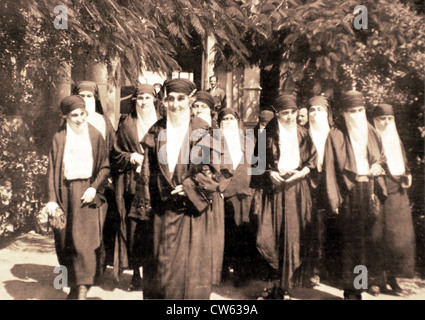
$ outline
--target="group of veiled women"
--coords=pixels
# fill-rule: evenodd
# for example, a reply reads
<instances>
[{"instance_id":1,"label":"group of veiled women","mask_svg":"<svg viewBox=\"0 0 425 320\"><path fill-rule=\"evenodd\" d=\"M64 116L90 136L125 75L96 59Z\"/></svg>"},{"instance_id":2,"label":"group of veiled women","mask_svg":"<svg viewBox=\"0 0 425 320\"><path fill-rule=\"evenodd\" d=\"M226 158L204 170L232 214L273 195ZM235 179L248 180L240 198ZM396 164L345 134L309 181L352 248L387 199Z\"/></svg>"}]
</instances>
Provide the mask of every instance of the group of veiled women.
<instances>
[{"instance_id":1,"label":"group of veiled women","mask_svg":"<svg viewBox=\"0 0 425 320\"><path fill-rule=\"evenodd\" d=\"M412 277L414 270L414 232L407 191L412 182L403 146L397 133L392 105L382 104L375 107L371 115L373 125L368 122L364 98L360 92L350 91L342 94L339 104L340 122L334 124L326 96L315 96L308 100L308 126L297 125L297 98L287 94L278 95L273 105L259 115L260 121L253 131L246 130L237 111L232 108L214 109L214 99L208 92L198 91L194 83L185 79L165 80L160 99L153 86L139 83L132 96L132 107L129 114L122 115L116 131L103 113L97 85L89 80L77 83L73 95L65 98L59 105L65 121L53 138L48 175L48 211L52 216L59 207L67 216L66 228L53 230L59 263L68 268L69 299L86 299L89 288L99 283L107 265L112 265L117 282L123 270L130 269L134 272L129 290L145 290L147 297L170 299L209 299L214 286L222 283L222 276L236 274L239 281L260 273L260 259L268 266L266 277L271 285L264 289L263 298L290 299L292 287L310 287L318 284L320 278L338 282L345 299L360 299L364 289L375 295L380 292L398 294L402 291L395 278L399 276ZM368 285L357 285L355 266L366 266Z\"/></svg>"}]
</instances>

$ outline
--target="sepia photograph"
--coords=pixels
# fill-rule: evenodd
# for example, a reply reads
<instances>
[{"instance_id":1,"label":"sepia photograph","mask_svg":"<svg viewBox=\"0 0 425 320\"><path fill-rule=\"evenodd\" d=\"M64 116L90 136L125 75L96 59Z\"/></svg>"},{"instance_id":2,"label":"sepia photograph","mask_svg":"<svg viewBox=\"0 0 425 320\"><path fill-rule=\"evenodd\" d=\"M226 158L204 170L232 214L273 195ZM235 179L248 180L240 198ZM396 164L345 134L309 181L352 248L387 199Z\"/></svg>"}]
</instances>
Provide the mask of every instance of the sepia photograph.
<instances>
[{"instance_id":1,"label":"sepia photograph","mask_svg":"<svg viewBox=\"0 0 425 320\"><path fill-rule=\"evenodd\" d=\"M425 6L422 0L407 0L0 0L0 300L112 300L145 301L155 316L273 315L265 300L280 301L276 308L285 307L289 300L425 300L425 194L424 190L425 102Z\"/></svg>"}]
</instances>

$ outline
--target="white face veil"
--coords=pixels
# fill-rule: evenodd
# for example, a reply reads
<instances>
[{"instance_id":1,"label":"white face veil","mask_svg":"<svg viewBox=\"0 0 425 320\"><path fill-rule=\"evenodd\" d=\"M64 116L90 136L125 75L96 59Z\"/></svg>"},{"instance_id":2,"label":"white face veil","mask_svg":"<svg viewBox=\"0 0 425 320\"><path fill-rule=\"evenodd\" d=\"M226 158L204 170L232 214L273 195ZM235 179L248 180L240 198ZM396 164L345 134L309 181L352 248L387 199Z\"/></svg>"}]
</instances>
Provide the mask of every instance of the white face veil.
<instances>
[{"instance_id":1,"label":"white face veil","mask_svg":"<svg viewBox=\"0 0 425 320\"><path fill-rule=\"evenodd\" d=\"M283 124L278 120L279 129L280 147L280 156L278 164L279 173L284 174L291 170L298 169L300 162L300 158L298 138L297 127L296 122L289 124Z\"/></svg>"},{"instance_id":2,"label":"white face veil","mask_svg":"<svg viewBox=\"0 0 425 320\"><path fill-rule=\"evenodd\" d=\"M374 125L376 129L382 140L384 152L386 157L388 167L392 175L403 175L405 172L405 166L404 159L401 146L401 141L399 137L395 123L394 118L388 119L384 122L379 120L379 116L378 118L374 118Z\"/></svg>"},{"instance_id":3,"label":"white face veil","mask_svg":"<svg viewBox=\"0 0 425 320\"><path fill-rule=\"evenodd\" d=\"M243 157L242 146L241 147L240 134L238 120L236 119L234 120L222 120L220 124L220 128L222 131L226 141L231 158L234 171L241 161Z\"/></svg>"},{"instance_id":4,"label":"white face veil","mask_svg":"<svg viewBox=\"0 0 425 320\"><path fill-rule=\"evenodd\" d=\"M139 141L143 141L142 140L150 128L157 120L157 115L154 103L154 99L152 96L152 102L150 103L144 104L146 105L142 108L137 101L136 103L137 121L137 129L138 137Z\"/></svg>"},{"instance_id":5,"label":"white face veil","mask_svg":"<svg viewBox=\"0 0 425 320\"><path fill-rule=\"evenodd\" d=\"M92 97L83 97L88 114L87 121L99 131L102 135L105 140L106 134L106 124L104 119L102 115L96 112L96 100L94 96Z\"/></svg>"},{"instance_id":6,"label":"white face veil","mask_svg":"<svg viewBox=\"0 0 425 320\"><path fill-rule=\"evenodd\" d=\"M330 129L328 118L328 113L325 107L321 106L311 106L310 108L316 107L315 111L311 113L309 111L309 119L310 131L312 135L312 139L317 151L318 155L318 160L317 167L319 172L321 172L323 163L324 156L324 152L326 140ZM316 108L320 107L320 109Z\"/></svg>"},{"instance_id":7,"label":"white face veil","mask_svg":"<svg viewBox=\"0 0 425 320\"><path fill-rule=\"evenodd\" d=\"M362 175L367 175L369 172L369 165L367 155L368 129L368 124L364 107L362 111L354 112L344 112L344 117L351 143L353 148L357 169L357 174Z\"/></svg>"}]
</instances>

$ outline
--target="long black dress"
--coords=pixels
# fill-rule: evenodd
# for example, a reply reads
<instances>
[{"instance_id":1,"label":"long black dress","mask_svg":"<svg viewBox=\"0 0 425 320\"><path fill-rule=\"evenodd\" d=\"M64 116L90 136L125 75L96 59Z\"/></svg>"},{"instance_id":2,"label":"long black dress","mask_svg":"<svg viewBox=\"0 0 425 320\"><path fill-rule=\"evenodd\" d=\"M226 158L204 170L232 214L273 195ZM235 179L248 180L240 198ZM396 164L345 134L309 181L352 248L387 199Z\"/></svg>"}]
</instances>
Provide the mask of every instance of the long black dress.
<instances>
[{"instance_id":1,"label":"long black dress","mask_svg":"<svg viewBox=\"0 0 425 320\"><path fill-rule=\"evenodd\" d=\"M304 264L308 258L307 254L309 245L306 241L309 239L308 232L311 221L312 204L308 176L298 180L275 187L269 182L270 188L264 190L265 194L261 219L259 222L257 238L257 248L270 265L280 273L280 287L286 289L304 284ZM273 118L266 127L266 142L267 168L266 175L273 171L278 171L278 164L280 156L280 138L278 120ZM317 161L316 151L306 129L297 125L297 133L299 146L300 160L298 171L307 166L311 171L315 169Z\"/></svg>"},{"instance_id":2,"label":"long black dress","mask_svg":"<svg viewBox=\"0 0 425 320\"><path fill-rule=\"evenodd\" d=\"M168 165L161 162L161 156L166 147L166 117L154 124L144 139L143 143L149 163L150 178L149 185L152 207L154 214L154 256L156 264L157 287L159 292L159 297L166 299L206 299L210 298L215 263L213 258L221 255L213 253L214 241L213 236L220 232L213 231L210 226L214 219L213 203L215 199L217 184L213 179L204 175L204 161L198 164L192 163L192 158L188 161L181 161L180 155L172 176L169 172ZM187 138L197 129L202 129L208 133L208 124L203 120L195 116L190 122ZM203 143L197 139L191 139L182 145L180 152L187 155L194 150L194 146ZM171 193L177 185L183 185L187 196L171 195ZM201 180L213 186L213 190L207 194L202 191ZM208 141L202 149L207 155L212 151ZM206 165L213 175L219 171L212 165Z\"/></svg>"}]
</instances>

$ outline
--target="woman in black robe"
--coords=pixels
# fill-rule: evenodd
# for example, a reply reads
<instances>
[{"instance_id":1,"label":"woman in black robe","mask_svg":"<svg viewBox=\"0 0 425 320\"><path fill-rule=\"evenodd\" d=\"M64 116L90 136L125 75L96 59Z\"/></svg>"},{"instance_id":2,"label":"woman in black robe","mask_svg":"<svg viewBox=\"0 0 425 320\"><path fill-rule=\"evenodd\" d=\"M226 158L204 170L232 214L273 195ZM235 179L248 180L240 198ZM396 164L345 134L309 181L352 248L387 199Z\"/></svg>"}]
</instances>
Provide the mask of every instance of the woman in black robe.
<instances>
[{"instance_id":1,"label":"woman in black robe","mask_svg":"<svg viewBox=\"0 0 425 320\"><path fill-rule=\"evenodd\" d=\"M382 139L384 152L387 160L387 164L385 180L388 192L388 196L385 202L384 209L384 232L385 254L385 262L387 274L387 283L392 287L392 293L398 294L402 292L402 288L397 283L396 277L413 277L415 266L415 236L410 204L407 191L413 181L407 163L404 147L399 137L395 123L393 107L387 104L380 104L374 108L372 114L374 125Z\"/></svg>"},{"instance_id":2,"label":"woman in black robe","mask_svg":"<svg viewBox=\"0 0 425 320\"><path fill-rule=\"evenodd\" d=\"M221 132L222 150L223 152L221 164L221 169L227 171L231 177L229 178L230 182L223 195L225 204L225 254L224 259L226 275L233 277L235 281L240 281L248 276L251 263L250 258L254 256L249 252L249 245L254 243L250 240L250 214L253 192L254 190L250 188L251 176L250 168L251 164L250 160L254 149L254 141L247 135L241 122L238 112L231 108L223 108L218 115L218 122Z\"/></svg>"},{"instance_id":3,"label":"woman in black robe","mask_svg":"<svg viewBox=\"0 0 425 320\"><path fill-rule=\"evenodd\" d=\"M317 159L316 150L306 129L296 124L297 109L296 98L290 95L281 95L275 100L276 117L270 121L266 128L266 155L267 169L265 174L269 182L269 189L265 189L262 218L259 222L257 238L257 247L262 255L279 274L278 296L285 298L289 296L288 290L297 286L301 286L305 283L304 264L308 258L307 254L309 245L307 241L309 237L308 232L311 219L312 203L308 178L310 171L316 168Z\"/></svg>"},{"instance_id":4,"label":"woman in black robe","mask_svg":"<svg viewBox=\"0 0 425 320\"><path fill-rule=\"evenodd\" d=\"M111 157L111 166L114 175L117 204L120 218L119 229L116 233L115 238L114 263L114 272L117 279L122 270L129 267L133 269L133 276L129 290L142 290L142 280L139 268L143 265L146 277L149 277L149 267L151 263L152 247L152 229L150 215L150 197L148 188L149 174L148 168L143 165L145 151L140 143L150 128L160 117L155 105L156 99L156 93L153 86L146 84L139 84L132 96L132 109L130 113L121 117L117 132L116 141L113 146Z\"/></svg>"},{"instance_id":5,"label":"woman in black robe","mask_svg":"<svg viewBox=\"0 0 425 320\"><path fill-rule=\"evenodd\" d=\"M73 91L73 94L78 95L84 99L88 116L87 121L99 131L105 140L106 152L109 158L115 139L115 130L108 116L104 113L97 84L92 81L85 80L77 83ZM112 265L112 261L113 243L109 232L113 226L112 220L117 216L117 209L114 189L112 181L112 177L108 177L108 182L105 188L104 194L107 200L108 205L102 220L102 231L103 235L100 249L99 250L99 269L97 273L97 281L100 281L107 264Z\"/></svg>"},{"instance_id":6,"label":"woman in black robe","mask_svg":"<svg viewBox=\"0 0 425 320\"><path fill-rule=\"evenodd\" d=\"M98 263L97 253L101 245L102 235L102 222L107 204L103 192L109 173L109 162L104 140L100 132L87 122L87 113L84 100L78 96L71 96L62 100L60 107L66 121L65 125L54 135L52 146L49 156L48 181L48 200L47 209L50 216L54 216L56 211L59 207L66 215L66 226L62 229L54 229L55 245L59 263L67 268L68 274L68 283L71 288L68 299L85 299L89 288L94 284Z\"/></svg>"}]
</instances>

